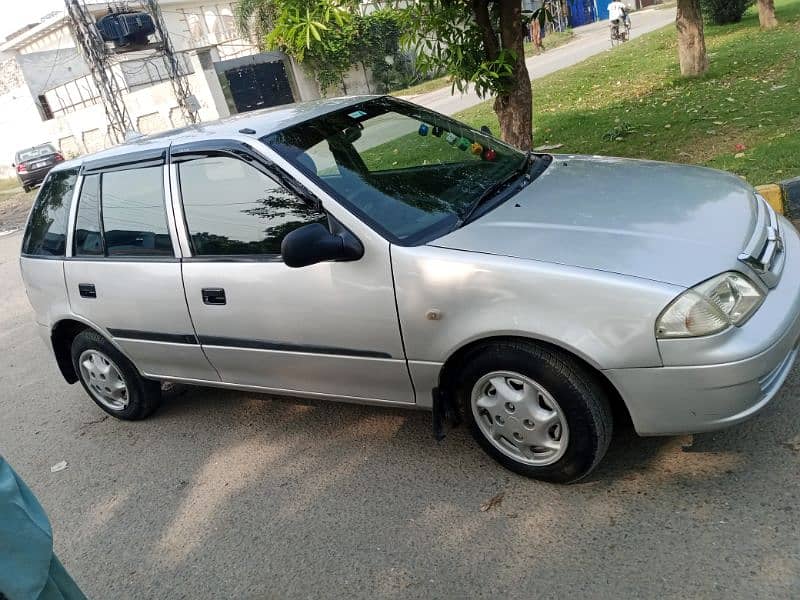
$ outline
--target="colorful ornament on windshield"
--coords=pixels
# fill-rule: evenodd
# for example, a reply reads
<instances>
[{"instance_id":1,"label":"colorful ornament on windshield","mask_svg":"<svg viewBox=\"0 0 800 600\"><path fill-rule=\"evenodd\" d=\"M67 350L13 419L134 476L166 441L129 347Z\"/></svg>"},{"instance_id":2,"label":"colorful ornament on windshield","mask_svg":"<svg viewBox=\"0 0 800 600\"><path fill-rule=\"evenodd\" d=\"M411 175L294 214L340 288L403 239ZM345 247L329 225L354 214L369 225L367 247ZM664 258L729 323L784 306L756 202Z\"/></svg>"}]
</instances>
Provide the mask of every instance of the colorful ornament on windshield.
<instances>
[{"instance_id":1,"label":"colorful ornament on windshield","mask_svg":"<svg viewBox=\"0 0 800 600\"><path fill-rule=\"evenodd\" d=\"M470 141L463 137L459 139L458 148L463 151L467 150L470 146Z\"/></svg>"},{"instance_id":2,"label":"colorful ornament on windshield","mask_svg":"<svg viewBox=\"0 0 800 600\"><path fill-rule=\"evenodd\" d=\"M419 127L418 132L420 136L427 136L429 129L428 125L424 123L421 123Z\"/></svg>"},{"instance_id":3,"label":"colorful ornament on windshield","mask_svg":"<svg viewBox=\"0 0 800 600\"><path fill-rule=\"evenodd\" d=\"M454 145L457 140L458 140L458 136L451 132L450 133L449 131L445 137L445 139L449 145Z\"/></svg>"},{"instance_id":4,"label":"colorful ornament on windshield","mask_svg":"<svg viewBox=\"0 0 800 600\"><path fill-rule=\"evenodd\" d=\"M470 149L471 154L478 156L480 156L483 152L483 146L477 142L475 142L471 144Z\"/></svg>"},{"instance_id":5,"label":"colorful ornament on windshield","mask_svg":"<svg viewBox=\"0 0 800 600\"><path fill-rule=\"evenodd\" d=\"M443 134L443 130L441 126L433 126L432 133L435 137L441 137Z\"/></svg>"},{"instance_id":6,"label":"colorful ornament on windshield","mask_svg":"<svg viewBox=\"0 0 800 600\"><path fill-rule=\"evenodd\" d=\"M483 151L482 156L483 160L491 162L495 160L496 158L496 153L494 149L490 148L487 148Z\"/></svg>"}]
</instances>

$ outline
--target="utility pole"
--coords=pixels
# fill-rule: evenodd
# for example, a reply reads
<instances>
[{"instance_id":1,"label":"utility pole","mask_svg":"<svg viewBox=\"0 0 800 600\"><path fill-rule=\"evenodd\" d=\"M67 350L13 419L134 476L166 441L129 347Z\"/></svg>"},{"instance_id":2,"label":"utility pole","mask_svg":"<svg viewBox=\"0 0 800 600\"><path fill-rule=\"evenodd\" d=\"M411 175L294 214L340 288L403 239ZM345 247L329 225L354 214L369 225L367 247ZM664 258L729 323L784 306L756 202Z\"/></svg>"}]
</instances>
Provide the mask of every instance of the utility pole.
<instances>
[{"instance_id":1,"label":"utility pole","mask_svg":"<svg viewBox=\"0 0 800 600\"><path fill-rule=\"evenodd\" d=\"M156 0L145 0L146 5L153 19L157 34L161 41L162 51L173 90L185 121L193 124L200 121L197 111L197 102L191 92L186 74L185 67L179 60L173 46L159 6Z\"/></svg>"},{"instance_id":2,"label":"utility pole","mask_svg":"<svg viewBox=\"0 0 800 600\"><path fill-rule=\"evenodd\" d=\"M95 25L94 20L83 0L65 0L67 12L75 39L89 66L94 83L99 93L105 112L109 128L109 134L114 142L121 143L125 138L125 134L135 129L122 97L122 89L112 71L106 47Z\"/></svg>"}]
</instances>

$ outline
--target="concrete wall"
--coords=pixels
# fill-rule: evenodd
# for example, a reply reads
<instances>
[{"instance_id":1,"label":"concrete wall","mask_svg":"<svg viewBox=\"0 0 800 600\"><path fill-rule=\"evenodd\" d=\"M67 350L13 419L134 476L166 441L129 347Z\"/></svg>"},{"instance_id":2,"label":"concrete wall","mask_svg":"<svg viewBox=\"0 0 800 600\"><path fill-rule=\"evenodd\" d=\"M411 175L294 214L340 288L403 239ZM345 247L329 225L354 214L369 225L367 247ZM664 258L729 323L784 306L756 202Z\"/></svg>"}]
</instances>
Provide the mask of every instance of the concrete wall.
<instances>
[{"instance_id":1,"label":"concrete wall","mask_svg":"<svg viewBox=\"0 0 800 600\"><path fill-rule=\"evenodd\" d=\"M75 42L68 27L65 25L55 30L44 35L20 48L20 54L24 54L57 50L60 48L66 48L75 47Z\"/></svg>"},{"instance_id":2,"label":"concrete wall","mask_svg":"<svg viewBox=\"0 0 800 600\"><path fill-rule=\"evenodd\" d=\"M335 93L333 88L327 90L326 96L371 94L375 92L375 85L373 81L370 69L364 69L359 65L352 68L344 77L344 85Z\"/></svg>"},{"instance_id":3,"label":"concrete wall","mask_svg":"<svg viewBox=\"0 0 800 600\"><path fill-rule=\"evenodd\" d=\"M52 50L47 50L39 52L28 52L17 55L17 61L33 94L37 96L42 94L46 91L78 78L89 74L90 70L87 64L75 47Z\"/></svg>"},{"instance_id":4,"label":"concrete wall","mask_svg":"<svg viewBox=\"0 0 800 600\"><path fill-rule=\"evenodd\" d=\"M290 67L289 71L294 77L294 86L298 96L297 101L310 101L321 97L319 85L314 77L306 71L306 69L291 57L287 57L287 61Z\"/></svg>"}]
</instances>

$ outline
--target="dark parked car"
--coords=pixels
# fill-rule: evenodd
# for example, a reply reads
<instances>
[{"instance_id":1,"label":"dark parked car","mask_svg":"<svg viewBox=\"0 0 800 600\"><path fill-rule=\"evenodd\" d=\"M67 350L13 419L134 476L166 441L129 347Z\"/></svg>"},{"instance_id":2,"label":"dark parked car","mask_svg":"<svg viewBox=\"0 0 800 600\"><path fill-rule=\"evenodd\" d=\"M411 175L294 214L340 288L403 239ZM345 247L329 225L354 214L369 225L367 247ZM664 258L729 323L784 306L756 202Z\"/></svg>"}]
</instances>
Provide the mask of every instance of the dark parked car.
<instances>
[{"instance_id":1,"label":"dark parked car","mask_svg":"<svg viewBox=\"0 0 800 600\"><path fill-rule=\"evenodd\" d=\"M21 185L26 192L42 182L51 169L57 164L64 161L62 154L55 150L51 144L43 144L26 149L18 151L15 156L14 166Z\"/></svg>"}]
</instances>

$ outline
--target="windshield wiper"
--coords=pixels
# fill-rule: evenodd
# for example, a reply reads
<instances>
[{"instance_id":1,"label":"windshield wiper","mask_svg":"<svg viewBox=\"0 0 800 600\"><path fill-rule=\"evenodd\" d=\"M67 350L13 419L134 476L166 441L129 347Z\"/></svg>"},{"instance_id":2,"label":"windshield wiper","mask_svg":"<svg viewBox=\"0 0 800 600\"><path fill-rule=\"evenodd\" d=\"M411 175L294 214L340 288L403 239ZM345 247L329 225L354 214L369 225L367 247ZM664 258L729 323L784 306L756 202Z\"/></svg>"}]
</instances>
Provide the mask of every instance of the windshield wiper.
<instances>
[{"instance_id":1,"label":"windshield wiper","mask_svg":"<svg viewBox=\"0 0 800 600\"><path fill-rule=\"evenodd\" d=\"M470 221L479 207L497 194L497 192L509 185L514 180L522 176L525 177L524 185L528 183L530 179L530 167L531 159L535 157L531 151L527 151L519 167L513 171L507 176L491 185L472 203L465 213L459 220L457 227L461 227Z\"/></svg>"}]
</instances>

